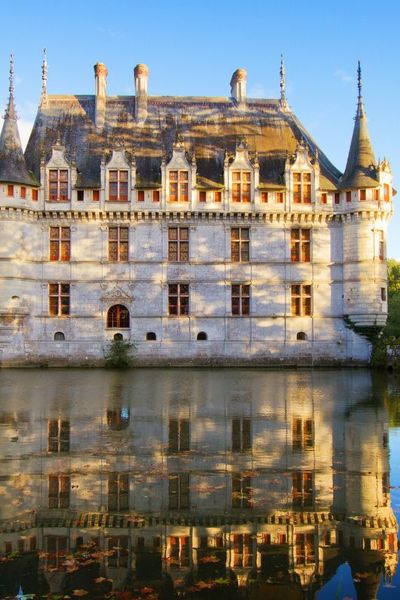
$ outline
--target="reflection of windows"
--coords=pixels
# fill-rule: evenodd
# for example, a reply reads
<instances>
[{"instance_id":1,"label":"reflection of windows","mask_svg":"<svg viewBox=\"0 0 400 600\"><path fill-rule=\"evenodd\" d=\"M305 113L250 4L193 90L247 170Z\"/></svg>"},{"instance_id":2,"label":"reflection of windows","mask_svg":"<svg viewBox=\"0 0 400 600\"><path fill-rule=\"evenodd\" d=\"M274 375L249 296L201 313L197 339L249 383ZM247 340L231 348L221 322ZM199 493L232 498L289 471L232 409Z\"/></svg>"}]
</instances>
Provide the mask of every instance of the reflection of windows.
<instances>
[{"instance_id":1,"label":"reflection of windows","mask_svg":"<svg viewBox=\"0 0 400 600\"><path fill-rule=\"evenodd\" d=\"M181 170L183 171L169 171L169 202L188 202L188 171Z\"/></svg>"},{"instance_id":2,"label":"reflection of windows","mask_svg":"<svg viewBox=\"0 0 400 600\"><path fill-rule=\"evenodd\" d=\"M49 475L49 481L48 500L49 508L68 508L70 503L70 477L66 475Z\"/></svg>"},{"instance_id":3,"label":"reflection of windows","mask_svg":"<svg viewBox=\"0 0 400 600\"><path fill-rule=\"evenodd\" d=\"M49 201L68 201L68 170L58 169L50 169L49 174Z\"/></svg>"},{"instance_id":4,"label":"reflection of windows","mask_svg":"<svg viewBox=\"0 0 400 600\"><path fill-rule=\"evenodd\" d=\"M314 442L313 421L310 419L293 418L292 423L292 447L293 451L297 451L311 449L314 447Z\"/></svg>"},{"instance_id":5,"label":"reflection of windows","mask_svg":"<svg viewBox=\"0 0 400 600\"><path fill-rule=\"evenodd\" d=\"M252 534L233 534L233 567L251 567L253 564L253 551Z\"/></svg>"},{"instance_id":6,"label":"reflection of windows","mask_svg":"<svg viewBox=\"0 0 400 600\"><path fill-rule=\"evenodd\" d=\"M248 316L250 313L250 284L232 284L231 287L232 314L234 316Z\"/></svg>"},{"instance_id":7,"label":"reflection of windows","mask_svg":"<svg viewBox=\"0 0 400 600\"><path fill-rule=\"evenodd\" d=\"M189 284L178 284L168 284L168 298L169 316L185 316L189 314Z\"/></svg>"},{"instance_id":8,"label":"reflection of windows","mask_svg":"<svg viewBox=\"0 0 400 600\"><path fill-rule=\"evenodd\" d=\"M50 261L61 261L65 262L70 260L70 255L71 233L70 235L71 230L70 227L66 227L52 226L50 229Z\"/></svg>"},{"instance_id":9,"label":"reflection of windows","mask_svg":"<svg viewBox=\"0 0 400 600\"><path fill-rule=\"evenodd\" d=\"M249 262L249 228L231 228L231 258L232 262Z\"/></svg>"},{"instance_id":10,"label":"reflection of windows","mask_svg":"<svg viewBox=\"0 0 400 600\"><path fill-rule=\"evenodd\" d=\"M308 471L298 471L292 473L292 497L293 507L297 507L301 508L308 507L312 506L313 502L313 476L312 472Z\"/></svg>"},{"instance_id":11,"label":"reflection of windows","mask_svg":"<svg viewBox=\"0 0 400 600\"><path fill-rule=\"evenodd\" d=\"M108 260L114 262L124 262L128 261L129 257L129 227L123 227L113 226L108 228Z\"/></svg>"},{"instance_id":12,"label":"reflection of windows","mask_svg":"<svg viewBox=\"0 0 400 600\"><path fill-rule=\"evenodd\" d=\"M251 449L251 419L243 417L232 418L232 452L239 452L249 450Z\"/></svg>"},{"instance_id":13,"label":"reflection of windows","mask_svg":"<svg viewBox=\"0 0 400 600\"><path fill-rule=\"evenodd\" d=\"M294 188L293 189L293 199L294 203L311 203L311 172L294 172L293 175Z\"/></svg>"},{"instance_id":14,"label":"reflection of windows","mask_svg":"<svg viewBox=\"0 0 400 600\"><path fill-rule=\"evenodd\" d=\"M124 473L110 473L108 477L108 511L125 511L129 509L129 481L128 474Z\"/></svg>"},{"instance_id":15,"label":"reflection of windows","mask_svg":"<svg viewBox=\"0 0 400 600\"><path fill-rule=\"evenodd\" d=\"M190 423L188 419L169 419L169 441L168 448L169 452L177 452L188 451L190 448Z\"/></svg>"},{"instance_id":16,"label":"reflection of windows","mask_svg":"<svg viewBox=\"0 0 400 600\"><path fill-rule=\"evenodd\" d=\"M109 201L128 201L128 170L109 170Z\"/></svg>"},{"instance_id":17,"label":"reflection of windows","mask_svg":"<svg viewBox=\"0 0 400 600\"><path fill-rule=\"evenodd\" d=\"M70 285L65 283L53 283L49 285L49 314L52 316L65 316L70 314Z\"/></svg>"},{"instance_id":18,"label":"reflection of windows","mask_svg":"<svg viewBox=\"0 0 400 600\"><path fill-rule=\"evenodd\" d=\"M169 548L169 560L171 568L178 568L185 567L189 566L190 562L190 545L189 547L190 540L189 536L171 536L168 538Z\"/></svg>"},{"instance_id":19,"label":"reflection of windows","mask_svg":"<svg viewBox=\"0 0 400 600\"><path fill-rule=\"evenodd\" d=\"M48 420L48 452L68 452L70 444L70 424L68 420Z\"/></svg>"},{"instance_id":20,"label":"reflection of windows","mask_svg":"<svg viewBox=\"0 0 400 600\"><path fill-rule=\"evenodd\" d=\"M188 509L190 504L190 486L189 473L181 473L177 474L173 474L169 475L169 509L176 509L181 510Z\"/></svg>"},{"instance_id":21,"label":"reflection of windows","mask_svg":"<svg viewBox=\"0 0 400 600\"><path fill-rule=\"evenodd\" d=\"M232 171L232 202L251 202L251 173L246 171Z\"/></svg>"},{"instance_id":22,"label":"reflection of windows","mask_svg":"<svg viewBox=\"0 0 400 600\"><path fill-rule=\"evenodd\" d=\"M295 553L296 565L303 565L313 563L315 562L314 534L312 533L306 534L295 534Z\"/></svg>"},{"instance_id":23,"label":"reflection of windows","mask_svg":"<svg viewBox=\"0 0 400 600\"><path fill-rule=\"evenodd\" d=\"M45 565L45 569L54 568L58 568L65 560L65 556L68 551L68 538L65 536L48 535L50 536L45 536L45 548L46 552Z\"/></svg>"},{"instance_id":24,"label":"reflection of windows","mask_svg":"<svg viewBox=\"0 0 400 600\"><path fill-rule=\"evenodd\" d=\"M107 425L112 429L119 430L125 428L129 424L130 418L130 413L129 408L125 407L119 409L107 410Z\"/></svg>"},{"instance_id":25,"label":"reflection of windows","mask_svg":"<svg viewBox=\"0 0 400 600\"><path fill-rule=\"evenodd\" d=\"M382 474L382 488L383 502L383 506L387 506L389 497L390 489L389 473L387 472L386 472Z\"/></svg>"},{"instance_id":26,"label":"reflection of windows","mask_svg":"<svg viewBox=\"0 0 400 600\"><path fill-rule=\"evenodd\" d=\"M129 328L130 324L129 311L125 306L121 305L114 305L108 310L107 317L107 328Z\"/></svg>"},{"instance_id":27,"label":"reflection of windows","mask_svg":"<svg viewBox=\"0 0 400 600\"><path fill-rule=\"evenodd\" d=\"M170 227L168 230L168 260L172 262L188 262L189 258L189 228L185 227Z\"/></svg>"},{"instance_id":28,"label":"reflection of windows","mask_svg":"<svg viewBox=\"0 0 400 600\"><path fill-rule=\"evenodd\" d=\"M310 239L310 229L305 229L295 228L291 230L291 262L310 262L310 248L311 244Z\"/></svg>"},{"instance_id":29,"label":"reflection of windows","mask_svg":"<svg viewBox=\"0 0 400 600\"><path fill-rule=\"evenodd\" d=\"M107 538L107 551L114 553L107 557L107 563L109 567L121 567L126 568L128 564L129 553L128 536L115 536Z\"/></svg>"},{"instance_id":30,"label":"reflection of windows","mask_svg":"<svg viewBox=\"0 0 400 600\"><path fill-rule=\"evenodd\" d=\"M295 284L291 286L291 314L294 316L311 316L311 285Z\"/></svg>"},{"instance_id":31,"label":"reflection of windows","mask_svg":"<svg viewBox=\"0 0 400 600\"><path fill-rule=\"evenodd\" d=\"M252 492L251 483L251 477L243 476L238 473L232 473L232 508L251 508L252 504L251 503Z\"/></svg>"}]
</instances>

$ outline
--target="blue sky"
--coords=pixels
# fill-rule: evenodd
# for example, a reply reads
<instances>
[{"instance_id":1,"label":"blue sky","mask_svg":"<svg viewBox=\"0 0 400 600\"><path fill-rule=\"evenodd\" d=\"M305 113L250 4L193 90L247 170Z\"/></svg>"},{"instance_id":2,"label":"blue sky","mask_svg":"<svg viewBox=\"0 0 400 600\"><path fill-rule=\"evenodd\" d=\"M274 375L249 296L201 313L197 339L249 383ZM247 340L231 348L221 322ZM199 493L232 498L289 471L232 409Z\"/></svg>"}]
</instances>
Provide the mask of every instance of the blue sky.
<instances>
[{"instance_id":1,"label":"blue sky","mask_svg":"<svg viewBox=\"0 0 400 600\"><path fill-rule=\"evenodd\" d=\"M234 0L170 1L139 2L135 0L91 1L13 0L2 5L2 32L0 44L0 106L5 106L8 87L8 54L14 51L16 80L15 92L22 136L26 138L34 118L40 93L42 49L47 48L49 68L48 93L94 93L93 65L98 61L106 63L109 71L108 94L133 94L133 67L141 61L150 67L149 94L228 96L231 73L240 66L248 70L248 96L279 97L279 62L281 52L285 56L288 100L293 110L330 159L340 170L344 170L351 136L356 105L356 60L361 59L363 74L363 92L372 141L377 158L385 156L389 159L395 179L394 185L400 189L400 120L397 114L400 88L398 34L400 22L400 9L394 0L379 3L370 1L284 1L254 0L247 2ZM400 214L397 209L389 229L388 256L400 259Z\"/></svg>"}]
</instances>

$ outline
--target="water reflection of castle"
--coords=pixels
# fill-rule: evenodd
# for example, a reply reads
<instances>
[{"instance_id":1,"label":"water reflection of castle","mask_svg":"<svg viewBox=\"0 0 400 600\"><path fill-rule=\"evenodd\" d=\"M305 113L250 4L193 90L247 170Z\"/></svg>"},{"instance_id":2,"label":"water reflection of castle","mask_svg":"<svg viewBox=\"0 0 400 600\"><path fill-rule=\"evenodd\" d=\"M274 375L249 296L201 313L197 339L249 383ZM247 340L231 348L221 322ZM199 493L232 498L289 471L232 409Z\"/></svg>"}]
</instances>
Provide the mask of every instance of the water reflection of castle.
<instances>
[{"instance_id":1,"label":"water reflection of castle","mask_svg":"<svg viewBox=\"0 0 400 600\"><path fill-rule=\"evenodd\" d=\"M353 569L364 572L358 597L374 597L381 570L393 575L397 562L397 524L390 505L387 419L384 404L372 399L372 384L369 372L322 372L140 371L120 375L107 372L54 372L45 374L23 372L2 374L0 401L0 497L0 552L46 550L41 569L58 566L58 554L94 540L100 548L115 551L105 559L105 574L113 578L115 587L123 586L129 570L139 569L144 554L161 557L163 567L176 582L222 555L242 586L251 579L254 585L286 585L288 589L314 591L331 578L340 562L349 561Z\"/></svg>"}]
</instances>

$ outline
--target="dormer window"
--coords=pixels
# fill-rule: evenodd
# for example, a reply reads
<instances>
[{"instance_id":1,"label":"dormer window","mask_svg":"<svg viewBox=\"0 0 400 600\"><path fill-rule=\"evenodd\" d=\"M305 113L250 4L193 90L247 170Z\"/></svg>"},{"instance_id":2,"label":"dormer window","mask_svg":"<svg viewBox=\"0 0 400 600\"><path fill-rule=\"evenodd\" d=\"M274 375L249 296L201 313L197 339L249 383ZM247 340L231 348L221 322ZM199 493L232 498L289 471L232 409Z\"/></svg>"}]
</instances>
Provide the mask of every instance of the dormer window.
<instances>
[{"instance_id":1,"label":"dormer window","mask_svg":"<svg viewBox=\"0 0 400 600\"><path fill-rule=\"evenodd\" d=\"M251 172L247 171L232 171L232 202L242 202L246 203L251 201Z\"/></svg>"},{"instance_id":2,"label":"dormer window","mask_svg":"<svg viewBox=\"0 0 400 600\"><path fill-rule=\"evenodd\" d=\"M174 170L169 172L169 201L174 202L188 202L188 186L189 176L187 170L180 170L178 171Z\"/></svg>"},{"instance_id":3,"label":"dormer window","mask_svg":"<svg viewBox=\"0 0 400 600\"><path fill-rule=\"evenodd\" d=\"M302 203L306 204L311 203L311 172L294 172L293 175L293 203Z\"/></svg>"},{"instance_id":4,"label":"dormer window","mask_svg":"<svg viewBox=\"0 0 400 600\"><path fill-rule=\"evenodd\" d=\"M49 169L49 200L52 202L58 202L68 201L68 169Z\"/></svg>"},{"instance_id":5,"label":"dormer window","mask_svg":"<svg viewBox=\"0 0 400 600\"><path fill-rule=\"evenodd\" d=\"M128 202L128 170L109 170L109 201L124 202Z\"/></svg>"}]
</instances>

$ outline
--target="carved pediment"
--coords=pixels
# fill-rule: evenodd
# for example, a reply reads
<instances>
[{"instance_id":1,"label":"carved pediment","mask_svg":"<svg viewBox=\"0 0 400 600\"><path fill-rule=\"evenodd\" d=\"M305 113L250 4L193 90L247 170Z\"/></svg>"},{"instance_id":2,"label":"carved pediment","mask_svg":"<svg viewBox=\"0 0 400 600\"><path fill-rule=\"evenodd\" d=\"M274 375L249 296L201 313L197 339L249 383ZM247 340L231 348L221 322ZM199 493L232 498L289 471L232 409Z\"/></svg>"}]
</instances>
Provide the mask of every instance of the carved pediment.
<instances>
[{"instance_id":1,"label":"carved pediment","mask_svg":"<svg viewBox=\"0 0 400 600\"><path fill-rule=\"evenodd\" d=\"M116 285L107 291L105 291L101 297L102 300L105 301L131 302L134 297L120 287L121 286Z\"/></svg>"}]
</instances>

